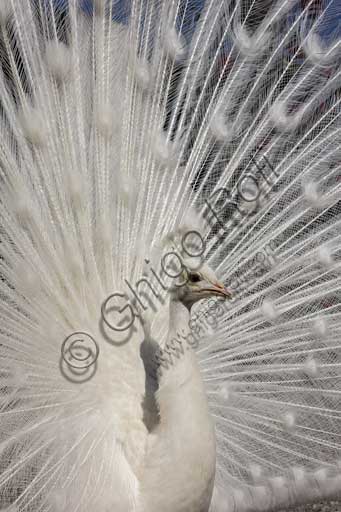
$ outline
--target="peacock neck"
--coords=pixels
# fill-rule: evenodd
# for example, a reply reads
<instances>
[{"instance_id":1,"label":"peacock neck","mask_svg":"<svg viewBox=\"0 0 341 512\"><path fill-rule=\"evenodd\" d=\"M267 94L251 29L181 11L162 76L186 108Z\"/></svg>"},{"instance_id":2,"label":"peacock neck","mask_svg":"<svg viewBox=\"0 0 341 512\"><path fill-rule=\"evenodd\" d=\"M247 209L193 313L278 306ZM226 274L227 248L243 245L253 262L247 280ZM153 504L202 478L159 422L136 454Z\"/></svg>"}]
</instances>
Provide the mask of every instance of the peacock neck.
<instances>
[{"instance_id":1,"label":"peacock neck","mask_svg":"<svg viewBox=\"0 0 341 512\"><path fill-rule=\"evenodd\" d=\"M175 298L170 300L169 313L169 324L167 340L164 350L164 360L170 362L169 368L165 369L161 369L160 385L174 389L182 388L182 393L191 392L192 386L198 383L201 379L197 359L195 354L189 342L191 333L189 325L190 317L190 310L181 302ZM188 385L184 387L187 382Z\"/></svg>"},{"instance_id":2,"label":"peacock neck","mask_svg":"<svg viewBox=\"0 0 341 512\"><path fill-rule=\"evenodd\" d=\"M176 298L171 298L169 306L169 327L170 331L174 331L177 327L187 325L190 319L190 310L180 301Z\"/></svg>"},{"instance_id":3,"label":"peacock neck","mask_svg":"<svg viewBox=\"0 0 341 512\"><path fill-rule=\"evenodd\" d=\"M207 512L210 504L215 474L215 438L214 429L209 412L207 399L195 353L190 346L185 346L182 355L160 376L158 389L156 396L159 412L159 423L150 435L147 450L143 477L141 483L141 512L157 512L161 509L165 512ZM170 306L168 342L182 330L189 330L190 311L179 301L171 300ZM165 486L165 475L167 475L167 483Z\"/></svg>"}]
</instances>

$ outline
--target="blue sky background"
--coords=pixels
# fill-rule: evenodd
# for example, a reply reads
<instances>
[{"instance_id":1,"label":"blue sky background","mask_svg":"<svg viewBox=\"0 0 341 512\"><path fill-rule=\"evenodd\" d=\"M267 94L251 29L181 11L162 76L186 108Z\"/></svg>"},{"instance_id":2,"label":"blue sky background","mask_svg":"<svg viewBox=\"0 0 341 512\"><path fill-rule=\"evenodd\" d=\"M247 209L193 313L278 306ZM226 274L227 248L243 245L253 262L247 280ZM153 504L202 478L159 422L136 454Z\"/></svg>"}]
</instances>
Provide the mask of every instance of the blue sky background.
<instances>
[{"instance_id":1,"label":"blue sky background","mask_svg":"<svg viewBox=\"0 0 341 512\"><path fill-rule=\"evenodd\" d=\"M325 16L319 32L324 39L329 40L332 36L336 37L341 35L341 0L333 0ZM113 19L119 22L126 23L129 17L130 12L131 0L113 0L114 10ZM193 19L199 15L206 0L199 0L191 2L191 8L188 12L186 17L185 24L188 30L193 24ZM92 0L79 0L85 12L92 16L93 8ZM62 9L67 8L68 0L53 0L54 5ZM294 16L300 12L300 7L296 7L293 13ZM325 0L324 5L327 5L327 0ZM46 0L47 4L52 0Z\"/></svg>"}]
</instances>

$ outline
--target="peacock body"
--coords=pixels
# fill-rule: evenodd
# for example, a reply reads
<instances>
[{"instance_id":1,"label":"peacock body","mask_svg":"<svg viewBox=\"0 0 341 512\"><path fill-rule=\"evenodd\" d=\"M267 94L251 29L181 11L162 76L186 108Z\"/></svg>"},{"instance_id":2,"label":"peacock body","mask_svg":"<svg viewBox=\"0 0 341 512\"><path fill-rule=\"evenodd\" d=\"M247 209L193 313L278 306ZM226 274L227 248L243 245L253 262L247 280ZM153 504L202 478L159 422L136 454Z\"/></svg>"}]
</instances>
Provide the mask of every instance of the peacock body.
<instances>
[{"instance_id":1,"label":"peacock body","mask_svg":"<svg viewBox=\"0 0 341 512\"><path fill-rule=\"evenodd\" d=\"M341 15L339 0L168 0L67 0L0 0L0 227L0 508L14 512L160 512L265 512L307 501L341 494L341 277L340 273L341 211L341 47L338 25Z\"/></svg>"}]
</instances>

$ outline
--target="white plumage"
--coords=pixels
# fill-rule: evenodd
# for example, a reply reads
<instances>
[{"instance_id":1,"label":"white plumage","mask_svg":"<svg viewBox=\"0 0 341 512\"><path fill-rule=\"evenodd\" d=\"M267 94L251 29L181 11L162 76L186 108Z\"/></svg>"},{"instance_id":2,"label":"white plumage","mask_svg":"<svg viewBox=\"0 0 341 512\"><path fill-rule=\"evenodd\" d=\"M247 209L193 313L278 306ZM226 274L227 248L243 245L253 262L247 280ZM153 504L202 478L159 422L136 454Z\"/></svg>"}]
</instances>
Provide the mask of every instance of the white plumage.
<instances>
[{"instance_id":1,"label":"white plumage","mask_svg":"<svg viewBox=\"0 0 341 512\"><path fill-rule=\"evenodd\" d=\"M250 0L121 0L0 0L0 495L0 509L16 512L236 512L268 511L302 502L341 494L341 394L340 157L341 45L336 20L341 17L340 1Z\"/></svg>"}]
</instances>

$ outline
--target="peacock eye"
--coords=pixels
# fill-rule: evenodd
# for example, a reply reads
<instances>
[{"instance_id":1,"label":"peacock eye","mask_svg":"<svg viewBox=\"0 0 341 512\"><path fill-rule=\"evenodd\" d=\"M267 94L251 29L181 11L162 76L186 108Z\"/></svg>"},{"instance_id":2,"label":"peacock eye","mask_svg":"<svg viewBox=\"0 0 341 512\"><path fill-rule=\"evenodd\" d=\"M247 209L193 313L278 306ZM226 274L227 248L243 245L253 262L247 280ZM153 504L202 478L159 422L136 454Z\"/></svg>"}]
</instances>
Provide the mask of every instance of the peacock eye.
<instances>
[{"instance_id":1,"label":"peacock eye","mask_svg":"<svg viewBox=\"0 0 341 512\"><path fill-rule=\"evenodd\" d=\"M201 275L199 273L191 272L188 275L189 281L193 283L195 283L201 281Z\"/></svg>"}]
</instances>

